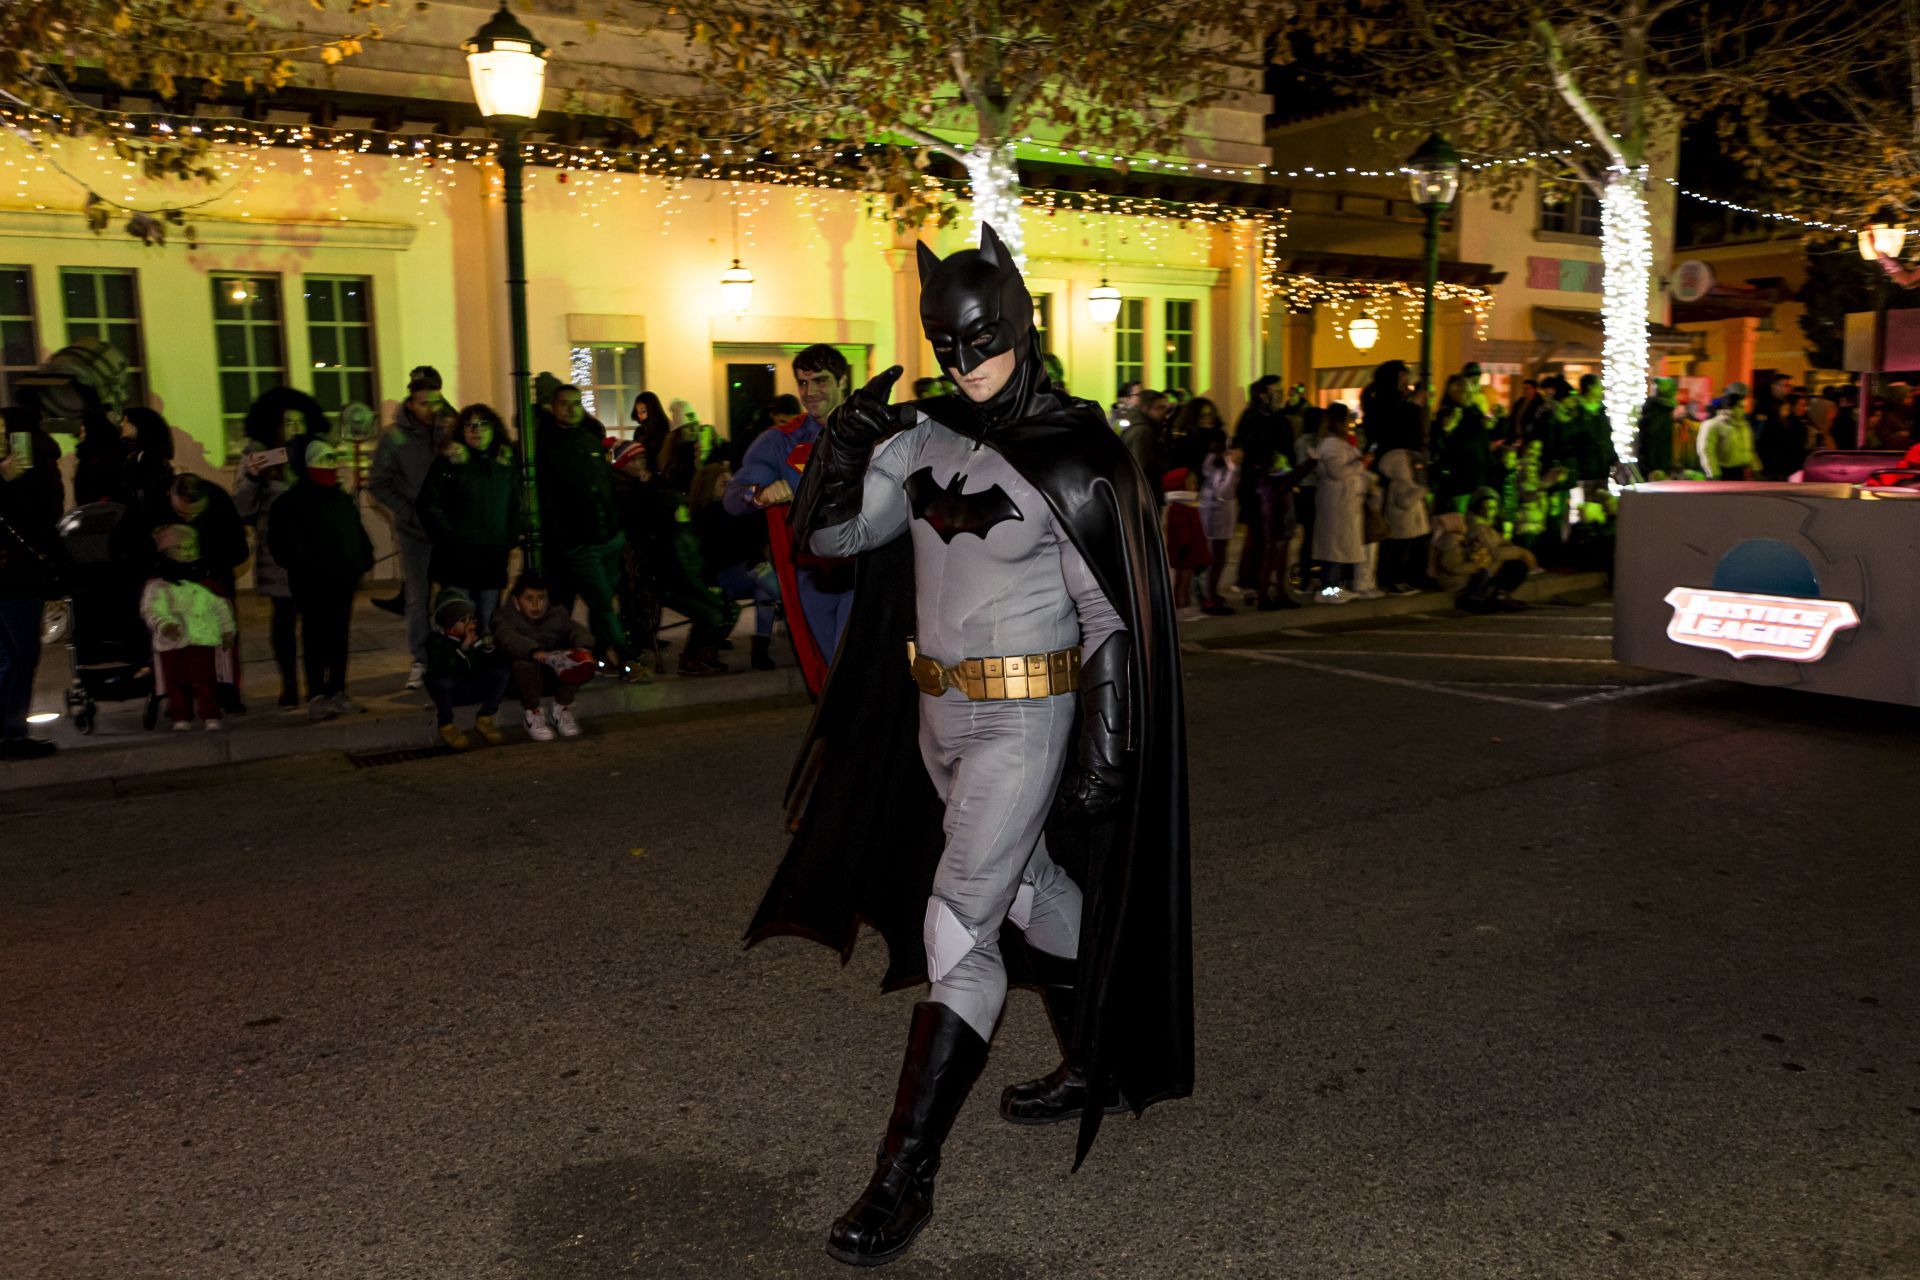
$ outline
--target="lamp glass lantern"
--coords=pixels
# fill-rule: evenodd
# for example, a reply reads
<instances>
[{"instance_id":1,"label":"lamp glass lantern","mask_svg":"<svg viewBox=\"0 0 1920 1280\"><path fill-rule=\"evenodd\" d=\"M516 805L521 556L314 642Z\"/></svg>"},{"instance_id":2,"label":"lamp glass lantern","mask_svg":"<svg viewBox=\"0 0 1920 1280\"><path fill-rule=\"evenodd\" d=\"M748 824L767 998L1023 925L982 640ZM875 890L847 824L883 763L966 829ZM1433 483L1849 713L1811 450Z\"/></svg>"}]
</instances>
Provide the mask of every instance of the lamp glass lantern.
<instances>
[{"instance_id":1,"label":"lamp glass lantern","mask_svg":"<svg viewBox=\"0 0 1920 1280\"><path fill-rule=\"evenodd\" d=\"M1907 235L1907 228L1900 224L1893 210L1887 209L1874 216L1874 220L1858 232L1857 242L1860 255L1864 261L1873 262L1881 258L1898 258Z\"/></svg>"},{"instance_id":2,"label":"lamp glass lantern","mask_svg":"<svg viewBox=\"0 0 1920 1280\"><path fill-rule=\"evenodd\" d=\"M744 314L750 309L754 284L754 278L750 270L744 267L736 257L729 268L720 276L720 300L724 309L736 315Z\"/></svg>"},{"instance_id":3,"label":"lamp glass lantern","mask_svg":"<svg viewBox=\"0 0 1920 1280\"><path fill-rule=\"evenodd\" d=\"M545 84L547 49L503 4L490 20L461 47L466 51L471 81L478 109L488 120L527 121L538 117Z\"/></svg>"},{"instance_id":4,"label":"lamp glass lantern","mask_svg":"<svg viewBox=\"0 0 1920 1280\"><path fill-rule=\"evenodd\" d=\"M1457 196L1462 159L1461 154L1438 133L1433 133L1409 158L1405 165L1413 201L1420 206L1449 207Z\"/></svg>"},{"instance_id":5,"label":"lamp glass lantern","mask_svg":"<svg viewBox=\"0 0 1920 1280\"><path fill-rule=\"evenodd\" d=\"M1122 297L1120 291L1103 277L1102 282L1088 293L1089 314L1096 324L1109 325L1116 321L1121 309Z\"/></svg>"},{"instance_id":6,"label":"lamp glass lantern","mask_svg":"<svg viewBox=\"0 0 1920 1280\"><path fill-rule=\"evenodd\" d=\"M1357 350L1364 352L1372 350L1379 340L1380 332L1379 323L1369 314L1364 312L1349 322L1347 329L1348 339Z\"/></svg>"}]
</instances>

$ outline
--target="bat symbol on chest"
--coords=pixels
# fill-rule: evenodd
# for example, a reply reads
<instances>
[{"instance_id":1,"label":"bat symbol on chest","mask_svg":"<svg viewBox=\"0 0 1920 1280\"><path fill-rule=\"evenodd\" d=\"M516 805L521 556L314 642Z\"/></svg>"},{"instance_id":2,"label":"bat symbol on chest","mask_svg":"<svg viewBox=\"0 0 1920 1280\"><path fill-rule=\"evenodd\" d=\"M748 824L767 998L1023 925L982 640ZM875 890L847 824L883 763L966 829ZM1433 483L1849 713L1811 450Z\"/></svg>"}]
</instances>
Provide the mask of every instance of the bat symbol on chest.
<instances>
[{"instance_id":1,"label":"bat symbol on chest","mask_svg":"<svg viewBox=\"0 0 1920 1280\"><path fill-rule=\"evenodd\" d=\"M908 478L906 488L914 517L925 522L948 544L961 534L972 534L983 539L994 526L1006 520L1020 521L1025 517L1000 485L996 484L985 490L972 493L963 492L966 477L957 474L943 487L935 481L930 467L923 467Z\"/></svg>"}]
</instances>

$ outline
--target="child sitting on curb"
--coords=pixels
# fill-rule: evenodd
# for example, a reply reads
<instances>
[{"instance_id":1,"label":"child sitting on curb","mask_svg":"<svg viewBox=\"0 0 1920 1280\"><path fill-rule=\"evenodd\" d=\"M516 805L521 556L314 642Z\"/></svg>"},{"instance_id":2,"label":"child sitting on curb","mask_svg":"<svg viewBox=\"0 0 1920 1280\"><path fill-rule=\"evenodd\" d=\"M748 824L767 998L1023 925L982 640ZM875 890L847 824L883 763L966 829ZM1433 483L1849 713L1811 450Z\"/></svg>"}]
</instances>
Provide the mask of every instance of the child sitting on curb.
<instances>
[{"instance_id":1,"label":"child sitting on curb","mask_svg":"<svg viewBox=\"0 0 1920 1280\"><path fill-rule=\"evenodd\" d=\"M534 741L552 741L556 732L562 737L577 737L581 732L570 708L580 685L594 675L592 631L573 619L570 612L550 603L547 581L524 571L512 586L507 604L494 612L494 638L509 660L511 679L524 710L525 728ZM554 702L551 723L542 710L542 698L552 695Z\"/></svg>"},{"instance_id":2,"label":"child sitting on curb","mask_svg":"<svg viewBox=\"0 0 1920 1280\"><path fill-rule=\"evenodd\" d=\"M232 610L224 599L198 580L202 573L198 534L191 526L173 523L156 531L155 538L163 557L143 592L139 612L149 628L175 731L191 730L196 711L209 732L223 728L217 691L215 661L218 650L231 642L237 633Z\"/></svg>"},{"instance_id":3,"label":"child sitting on curb","mask_svg":"<svg viewBox=\"0 0 1920 1280\"><path fill-rule=\"evenodd\" d=\"M441 739L456 751L466 751L476 744L454 724L454 707L472 703L479 704L473 730L490 745L502 745L505 740L493 721L510 680L510 670L495 655L493 637L481 635L472 598L458 588L444 588L435 599L433 614L434 630L426 640L425 686L434 704Z\"/></svg>"}]
</instances>

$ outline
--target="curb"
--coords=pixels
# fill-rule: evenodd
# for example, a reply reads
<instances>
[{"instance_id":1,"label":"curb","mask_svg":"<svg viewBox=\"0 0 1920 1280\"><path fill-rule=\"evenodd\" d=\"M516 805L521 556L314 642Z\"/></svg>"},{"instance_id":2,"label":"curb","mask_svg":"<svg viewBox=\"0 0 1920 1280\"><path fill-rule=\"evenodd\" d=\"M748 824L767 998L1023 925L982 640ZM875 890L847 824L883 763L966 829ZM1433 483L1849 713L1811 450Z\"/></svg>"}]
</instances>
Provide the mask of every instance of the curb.
<instances>
[{"instance_id":1,"label":"curb","mask_svg":"<svg viewBox=\"0 0 1920 1280\"><path fill-rule=\"evenodd\" d=\"M1206 649L1215 642L1290 630L1425 613L1453 613L1456 607L1451 592L1424 592L1405 596L1388 596L1336 606L1305 604L1299 609L1263 612L1244 609L1227 618L1204 618L1182 625L1183 644ZM1563 574L1547 573L1532 576L1513 594L1523 601L1540 603L1565 595L1606 588L1609 576L1601 572Z\"/></svg>"},{"instance_id":2,"label":"curb","mask_svg":"<svg viewBox=\"0 0 1920 1280\"><path fill-rule=\"evenodd\" d=\"M238 727L218 735L198 730L172 738L159 731L119 746L69 748L43 760L10 762L0 770L0 794L78 783L111 783L124 779L311 755L375 752L436 745L429 704L417 706L387 706L359 715L309 725L291 717L261 728ZM604 728L624 728L662 721L748 712L807 703L808 695L798 667L782 667L772 673L747 671L701 679L656 677L655 682L638 686L598 680L583 690L577 705L584 718ZM524 740L514 711L505 725L511 743ZM272 719L273 711L254 712L255 719ZM519 707L510 697L502 709Z\"/></svg>"}]
</instances>

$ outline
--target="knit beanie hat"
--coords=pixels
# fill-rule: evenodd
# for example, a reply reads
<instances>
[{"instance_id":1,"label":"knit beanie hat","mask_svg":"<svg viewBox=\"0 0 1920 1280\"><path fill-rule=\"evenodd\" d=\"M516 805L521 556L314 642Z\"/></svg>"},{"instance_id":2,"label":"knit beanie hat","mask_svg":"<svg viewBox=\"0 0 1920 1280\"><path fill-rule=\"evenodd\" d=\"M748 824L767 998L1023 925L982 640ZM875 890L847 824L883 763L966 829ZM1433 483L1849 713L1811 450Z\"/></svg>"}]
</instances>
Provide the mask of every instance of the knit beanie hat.
<instances>
[{"instance_id":1,"label":"knit beanie hat","mask_svg":"<svg viewBox=\"0 0 1920 1280\"><path fill-rule=\"evenodd\" d=\"M332 445L324 440L314 440L307 446L304 457L304 463L309 468L332 469L337 468L337 458L336 451Z\"/></svg>"},{"instance_id":2,"label":"knit beanie hat","mask_svg":"<svg viewBox=\"0 0 1920 1280\"><path fill-rule=\"evenodd\" d=\"M433 616L436 627L443 631L449 630L464 619L475 614L475 608L472 600L467 593L456 588L448 587L441 589L433 599Z\"/></svg>"},{"instance_id":3,"label":"knit beanie hat","mask_svg":"<svg viewBox=\"0 0 1920 1280\"><path fill-rule=\"evenodd\" d=\"M542 371L535 378L533 390L535 405L542 407L549 407L555 394L565 385L552 372Z\"/></svg>"}]
</instances>

